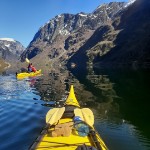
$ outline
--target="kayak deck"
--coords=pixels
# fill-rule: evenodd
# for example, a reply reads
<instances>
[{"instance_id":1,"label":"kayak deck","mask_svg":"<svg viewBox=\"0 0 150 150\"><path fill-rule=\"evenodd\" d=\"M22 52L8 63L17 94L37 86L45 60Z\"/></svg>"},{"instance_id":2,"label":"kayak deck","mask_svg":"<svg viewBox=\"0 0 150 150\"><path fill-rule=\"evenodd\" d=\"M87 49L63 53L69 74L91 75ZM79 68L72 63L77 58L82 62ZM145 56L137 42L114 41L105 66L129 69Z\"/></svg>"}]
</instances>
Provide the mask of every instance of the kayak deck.
<instances>
[{"instance_id":1,"label":"kayak deck","mask_svg":"<svg viewBox=\"0 0 150 150\"><path fill-rule=\"evenodd\" d=\"M30 149L31 150L46 150L50 149L57 150L76 150L78 146L84 145L88 146L92 146L95 147L93 142L90 136L88 135L83 137L78 135L77 131L73 128L71 134L67 137L63 136L53 137L51 135L51 131L55 130L54 129L54 127L47 129L45 128L41 133L41 134L36 140ZM101 147L102 150L107 150L107 149L104 143L98 134L96 133L97 138L99 143L100 143ZM69 118L64 118L66 119L61 119L58 124L60 124L68 122L73 122L73 120Z\"/></svg>"},{"instance_id":2,"label":"kayak deck","mask_svg":"<svg viewBox=\"0 0 150 150\"><path fill-rule=\"evenodd\" d=\"M80 137L72 134L68 137L50 137L47 133L43 138L42 140L35 149L38 150L50 149L57 150L67 150L67 149L71 150L75 150L77 147L78 146L83 144L84 142L87 145L91 145L87 136L86 138L84 137Z\"/></svg>"}]
</instances>

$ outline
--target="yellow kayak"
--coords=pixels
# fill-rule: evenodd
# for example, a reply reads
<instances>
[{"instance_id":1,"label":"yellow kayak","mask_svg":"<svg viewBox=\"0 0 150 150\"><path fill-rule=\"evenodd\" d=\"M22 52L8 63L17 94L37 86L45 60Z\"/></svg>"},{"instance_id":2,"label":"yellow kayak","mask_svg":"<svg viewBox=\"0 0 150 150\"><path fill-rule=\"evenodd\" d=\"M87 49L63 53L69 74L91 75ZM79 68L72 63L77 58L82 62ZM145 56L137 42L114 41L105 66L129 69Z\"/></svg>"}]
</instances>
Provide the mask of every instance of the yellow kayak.
<instances>
[{"instance_id":1,"label":"yellow kayak","mask_svg":"<svg viewBox=\"0 0 150 150\"><path fill-rule=\"evenodd\" d=\"M16 73L17 80L18 79L23 79L28 77L32 77L41 75L41 69L39 70L35 71L37 72L33 72L27 73L28 72L20 73Z\"/></svg>"},{"instance_id":2,"label":"yellow kayak","mask_svg":"<svg viewBox=\"0 0 150 150\"><path fill-rule=\"evenodd\" d=\"M64 107L58 108L54 108L49 110L46 115L46 127L42 130L41 134L37 138L29 149L32 150L50 150L48 149L57 150L79 150L83 149L90 150L108 150L108 149L100 136L94 128L93 126L94 122L94 116L92 111L88 108L80 108L80 106L78 102L74 93L73 85L71 85L71 87L69 95L64 105Z\"/></svg>"}]
</instances>

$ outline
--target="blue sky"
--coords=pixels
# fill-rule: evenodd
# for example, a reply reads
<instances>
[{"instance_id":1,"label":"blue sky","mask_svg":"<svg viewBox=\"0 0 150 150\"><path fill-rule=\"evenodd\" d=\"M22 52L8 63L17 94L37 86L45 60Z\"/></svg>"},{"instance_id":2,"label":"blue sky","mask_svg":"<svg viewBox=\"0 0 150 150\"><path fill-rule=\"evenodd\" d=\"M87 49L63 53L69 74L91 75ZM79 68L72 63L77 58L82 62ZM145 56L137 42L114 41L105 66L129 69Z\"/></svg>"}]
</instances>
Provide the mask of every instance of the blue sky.
<instances>
[{"instance_id":1,"label":"blue sky","mask_svg":"<svg viewBox=\"0 0 150 150\"><path fill-rule=\"evenodd\" d=\"M0 38L12 38L20 42L26 47L27 47L30 42L33 38L35 34L41 26L45 24L49 20L53 18L57 15L64 13L71 13L75 14L81 12L89 13L94 11L100 4L104 3L108 3L112 1L128 1L126 0L0 0Z\"/></svg>"}]
</instances>

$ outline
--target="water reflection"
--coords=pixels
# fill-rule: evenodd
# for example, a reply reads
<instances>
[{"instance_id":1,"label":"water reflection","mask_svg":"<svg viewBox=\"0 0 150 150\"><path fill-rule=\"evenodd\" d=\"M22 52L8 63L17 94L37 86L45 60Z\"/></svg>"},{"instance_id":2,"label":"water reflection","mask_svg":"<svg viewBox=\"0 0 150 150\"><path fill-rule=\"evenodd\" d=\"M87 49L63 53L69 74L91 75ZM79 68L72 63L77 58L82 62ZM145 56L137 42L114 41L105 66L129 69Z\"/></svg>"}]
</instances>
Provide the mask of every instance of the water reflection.
<instances>
[{"instance_id":1,"label":"water reflection","mask_svg":"<svg viewBox=\"0 0 150 150\"><path fill-rule=\"evenodd\" d=\"M150 71L140 70L110 70L90 68L88 69L86 74L80 70L81 71L77 73L78 69L72 69L72 71L77 78L79 79L80 83L84 84L86 88L85 89L91 92L97 98L90 101L86 100L86 104L91 107L95 115L96 125L100 132L103 136L108 146L112 149L126 149L124 150L133 149L139 149L144 150L150 148L150 130L149 125L150 127L149 115L150 111L149 107L150 101L149 102L150 96L150 87L149 89L150 81ZM128 147L126 142L130 143Z\"/></svg>"},{"instance_id":2,"label":"water reflection","mask_svg":"<svg viewBox=\"0 0 150 150\"><path fill-rule=\"evenodd\" d=\"M107 76L112 83L115 83L114 89L117 94L117 96L113 98L113 104L117 104L118 112L118 116L115 117L117 118L111 117L110 119L110 114L108 115L109 119L107 119L107 125L110 124L109 129L112 125L118 125L118 122L116 122L116 118L118 121L118 117L120 122L119 129L122 125L121 131L118 133L123 133L122 138L123 139L127 136L134 144L130 146L132 150L133 149L149 149L150 147L150 130L149 125L150 127L149 116L150 111L149 107L150 101L149 103L150 96L149 91L150 93L149 83L150 85L150 71L144 70L139 70L135 71L131 70L105 70L107 71L101 70L95 70L95 75L96 73L99 77L103 73L107 74ZM117 115L117 110L115 114L111 112L111 115ZM126 147L124 147L124 149L129 149ZM117 149L119 148L116 145ZM106 119L104 122L106 123ZM103 116L102 119L100 120L103 120ZM125 129L123 128L126 127Z\"/></svg>"},{"instance_id":3,"label":"water reflection","mask_svg":"<svg viewBox=\"0 0 150 150\"><path fill-rule=\"evenodd\" d=\"M105 97L105 101L107 101L112 102L114 97L116 97L116 93L114 89L113 88L113 84L108 77L108 75L96 75L92 74L94 75L87 75L87 80L91 82L95 88L99 89L100 94L101 92L101 97ZM104 102L104 99L103 100Z\"/></svg>"},{"instance_id":4,"label":"water reflection","mask_svg":"<svg viewBox=\"0 0 150 150\"><path fill-rule=\"evenodd\" d=\"M93 70L88 73L85 77L78 80L73 76L71 72L65 71L54 71L48 74L44 75L38 79L34 80L28 80L29 90L36 88L40 97L41 101L40 105L44 107L48 107L61 106L64 102L68 94L69 85L74 84L77 98L83 107L89 107L93 110L95 118L95 123L96 127L102 136L104 140L110 149L120 150L137 149L145 150L150 148L150 136L149 107L150 91L149 87L150 83L150 78L149 80L150 73L146 71L142 71L108 70ZM33 100L37 105L39 99L35 97ZM19 85L16 85L17 89L19 89ZM6 91L10 90L6 87ZM32 92L37 92L36 90Z\"/></svg>"},{"instance_id":5,"label":"water reflection","mask_svg":"<svg viewBox=\"0 0 150 150\"><path fill-rule=\"evenodd\" d=\"M68 91L70 87L70 84L74 82L74 79L72 75L67 71L62 71L62 69L58 71L53 71L48 74L44 74L36 84L36 87L40 93L41 96L44 101L65 101L68 94Z\"/></svg>"}]
</instances>

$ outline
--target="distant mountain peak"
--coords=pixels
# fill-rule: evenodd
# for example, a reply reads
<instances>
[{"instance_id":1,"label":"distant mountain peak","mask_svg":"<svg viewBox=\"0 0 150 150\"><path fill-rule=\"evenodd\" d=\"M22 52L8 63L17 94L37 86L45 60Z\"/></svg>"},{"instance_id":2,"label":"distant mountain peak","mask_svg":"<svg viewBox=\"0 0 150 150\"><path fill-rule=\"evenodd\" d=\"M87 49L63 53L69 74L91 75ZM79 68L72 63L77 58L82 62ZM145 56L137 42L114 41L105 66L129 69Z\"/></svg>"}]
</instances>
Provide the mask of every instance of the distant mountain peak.
<instances>
[{"instance_id":1,"label":"distant mountain peak","mask_svg":"<svg viewBox=\"0 0 150 150\"><path fill-rule=\"evenodd\" d=\"M25 49L21 43L17 41L12 38L0 38L0 58L3 58L5 60L14 60L19 58L22 53Z\"/></svg>"}]
</instances>

